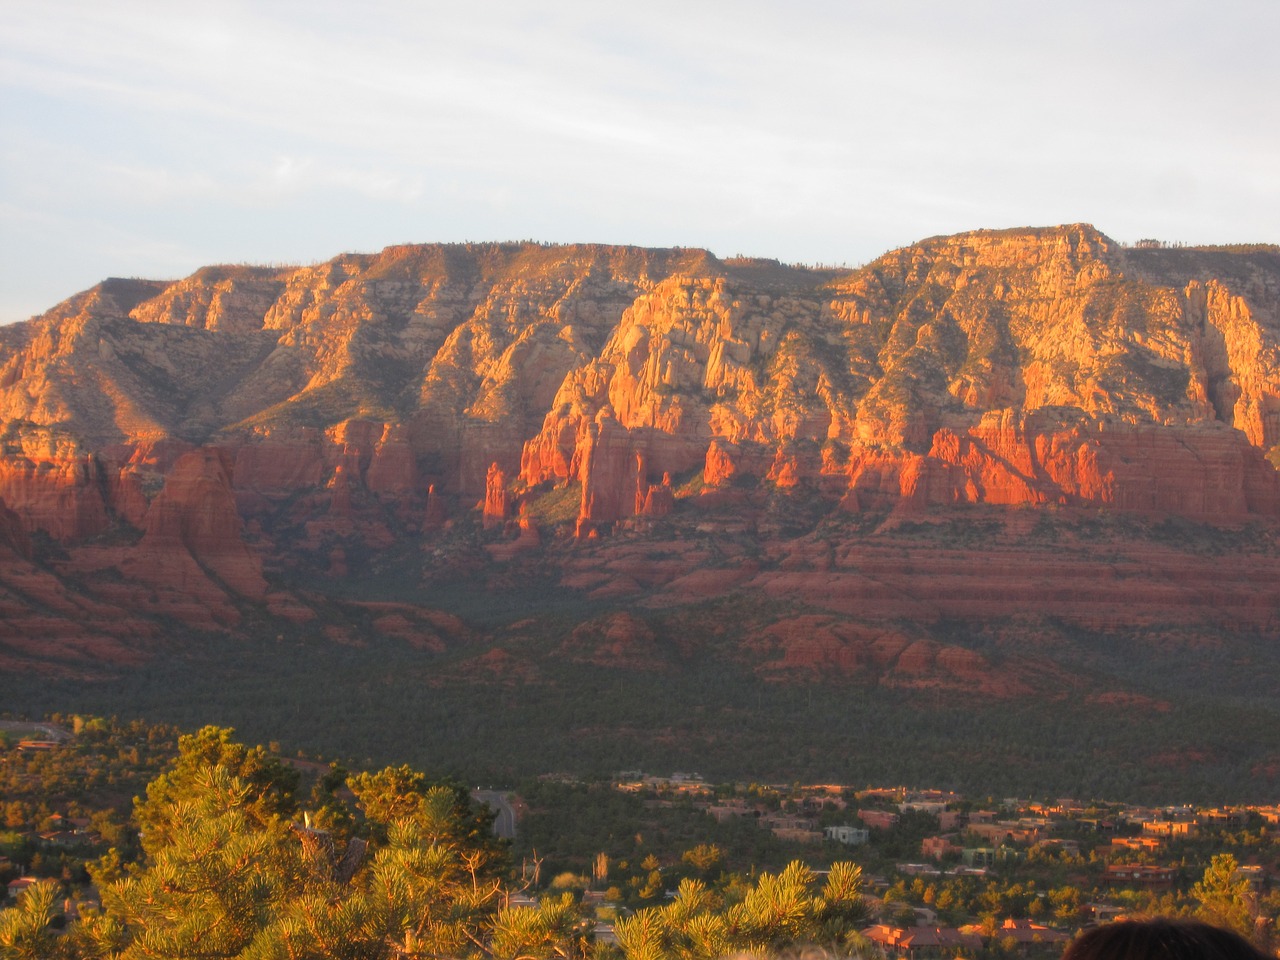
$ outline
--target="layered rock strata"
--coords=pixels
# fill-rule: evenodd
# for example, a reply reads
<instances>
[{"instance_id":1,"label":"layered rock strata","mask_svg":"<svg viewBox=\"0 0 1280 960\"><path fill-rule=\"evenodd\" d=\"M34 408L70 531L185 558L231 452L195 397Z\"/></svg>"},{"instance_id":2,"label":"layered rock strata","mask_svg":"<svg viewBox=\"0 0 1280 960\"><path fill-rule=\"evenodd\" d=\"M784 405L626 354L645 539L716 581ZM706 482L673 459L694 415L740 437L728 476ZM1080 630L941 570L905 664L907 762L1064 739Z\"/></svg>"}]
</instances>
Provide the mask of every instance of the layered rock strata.
<instances>
[{"instance_id":1,"label":"layered rock strata","mask_svg":"<svg viewBox=\"0 0 1280 960\"><path fill-rule=\"evenodd\" d=\"M290 565L290 549L329 557L332 576L345 575L349 547L435 537L471 511L490 534L520 545L490 551L502 559L540 549L538 498L577 490L576 517L565 525L585 539L627 524L655 523L694 503L736 503L756 490L817 499L829 511L907 515L966 505L1103 508L1218 522L1277 515L1280 485L1269 457L1280 442L1280 252L1275 248L1125 249L1085 224L936 237L890 253L858 270L818 270L759 260L721 260L704 251L518 244L395 247L303 268L210 267L178 282L109 280L29 322L0 329L0 495L27 536L40 532L73 552L68 569L111 570L156 592L151 608L199 623L234 623L243 604L291 604L268 591L263 569Z\"/></svg>"}]
</instances>

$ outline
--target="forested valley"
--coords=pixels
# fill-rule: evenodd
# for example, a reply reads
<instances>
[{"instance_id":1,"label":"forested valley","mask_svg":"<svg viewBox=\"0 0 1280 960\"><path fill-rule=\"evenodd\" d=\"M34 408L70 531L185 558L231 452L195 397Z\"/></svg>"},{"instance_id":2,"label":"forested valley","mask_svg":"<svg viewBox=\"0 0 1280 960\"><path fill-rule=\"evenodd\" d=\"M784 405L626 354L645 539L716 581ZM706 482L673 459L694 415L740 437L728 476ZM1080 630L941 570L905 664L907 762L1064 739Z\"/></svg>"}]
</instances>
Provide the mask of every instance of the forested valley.
<instances>
[{"instance_id":1,"label":"forested valley","mask_svg":"<svg viewBox=\"0 0 1280 960\"><path fill-rule=\"evenodd\" d=\"M875 954L885 930L910 930L923 919L969 931L959 952L977 956L1055 955L1073 933L1117 912L1203 916L1265 941L1280 906L1269 879L1280 852L1266 809L1218 809L1213 828L1137 853L1097 834L1099 824L1119 820L1120 807L1095 802L1059 819L1053 839L1029 844L1009 833L982 869L967 869L956 845L931 868L920 865L921 846L948 824L972 821L956 842L976 845L987 810L1014 802L932 791L929 803L911 802L901 790L706 782L692 775L664 778L633 774L598 780L544 775L499 792L518 814L515 838L496 837L493 812L458 781L398 765L355 771L321 758L284 757L278 745L247 746L227 728L205 727L191 734L138 721L57 715L40 727L9 722L3 736L1 865L12 901L0 914L0 957L62 960L157 958L423 958L704 960L744 951L759 955L812 946L839 954ZM1160 887L1113 883L1117 865L1135 861L1169 865L1173 883ZM862 846L800 838L797 829L834 827L855 817L872 828ZM1021 802L1045 821L1053 803Z\"/></svg>"}]
</instances>

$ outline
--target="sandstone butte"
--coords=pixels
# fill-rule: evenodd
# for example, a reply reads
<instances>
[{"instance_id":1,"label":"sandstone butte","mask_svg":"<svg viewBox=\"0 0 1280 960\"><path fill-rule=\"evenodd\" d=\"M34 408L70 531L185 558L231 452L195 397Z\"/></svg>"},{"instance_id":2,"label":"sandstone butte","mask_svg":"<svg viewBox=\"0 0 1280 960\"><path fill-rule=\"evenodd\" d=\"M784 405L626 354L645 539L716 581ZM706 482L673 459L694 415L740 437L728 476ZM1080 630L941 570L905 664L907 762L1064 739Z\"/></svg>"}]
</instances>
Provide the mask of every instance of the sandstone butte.
<instances>
[{"instance_id":1,"label":"sandstone butte","mask_svg":"<svg viewBox=\"0 0 1280 960\"><path fill-rule=\"evenodd\" d=\"M1271 460L1280 444L1280 250L1272 245L1210 248L1121 247L1087 224L940 236L894 251L859 269L816 269L685 249L507 244L401 246L302 268L208 267L179 282L110 279L29 321L0 328L0 582L5 664L32 666L42 661L36 635L64 637L59 671L73 673L96 658L136 656L162 615L206 629L234 629L248 607L299 622L315 616L308 597L273 586L270 574L312 556L330 578L349 577L351 550L417 543L441 565L473 563L483 589L502 587L488 569L535 555L560 570L562 585L595 596L667 605L734 590L813 601L837 619L773 625L752 640L773 669L894 670L904 682L934 669L965 682L984 670L973 654L868 625L908 617L987 617L1036 611L1103 626L1181 616L1226 616L1255 627L1275 627L1280 611L1266 586L1280 572L1270 554L1222 560L1134 545L1126 576L1048 547L938 550L891 539L896 526L986 508L1025 524L1030 511L1085 517L1103 512L1270 529L1280 509L1280 478ZM661 662L643 626L625 618L575 633L565 649L587 656ZM811 516L875 517L880 540L824 539L779 520L778 506L803 503ZM451 634L422 612L381 617L394 636L420 629L430 650ZM721 545L714 563L692 545L721 535L758 544L742 556ZM450 554L462 528L487 550ZM663 537L673 549L668 560L652 559ZM627 546L643 534L647 553Z\"/></svg>"}]
</instances>

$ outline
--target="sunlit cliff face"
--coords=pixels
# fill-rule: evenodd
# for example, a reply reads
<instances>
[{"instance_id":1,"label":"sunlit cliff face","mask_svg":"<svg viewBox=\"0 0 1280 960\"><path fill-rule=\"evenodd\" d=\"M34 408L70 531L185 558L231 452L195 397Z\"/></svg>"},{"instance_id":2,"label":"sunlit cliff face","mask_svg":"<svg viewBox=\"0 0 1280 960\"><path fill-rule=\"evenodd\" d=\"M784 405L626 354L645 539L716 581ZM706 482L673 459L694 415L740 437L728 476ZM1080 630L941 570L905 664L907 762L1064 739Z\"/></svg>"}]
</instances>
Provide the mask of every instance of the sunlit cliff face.
<instances>
[{"instance_id":1,"label":"sunlit cliff face","mask_svg":"<svg viewBox=\"0 0 1280 960\"><path fill-rule=\"evenodd\" d=\"M33 321L0 330L0 487L16 556L32 558L31 534L49 537L69 552L57 575L97 578L96 601L210 627L238 625L248 602L295 621L315 616L307 602L269 585L278 571L304 567L330 579L361 575L360 554L438 541L441 562L462 570L542 556L563 537L587 538L676 529L752 542L658 562L598 555L586 571L565 560L564 583L621 597L652 589L692 598L747 586L895 616L908 609L852 576L859 561L835 548L761 547L837 519L877 524L965 506L1112 510L1222 522L1275 515L1280 503L1276 472L1266 459L1280 432L1280 257L1274 249L1122 249L1090 227L1078 225L931 238L853 271L818 270L753 260L722 261L703 251L521 244L398 247L299 269L213 267L174 283L110 280ZM955 589L930 601L942 612L999 607L970 572L949 568ZM876 560L883 580L912 583L912 564L896 569L886 555ZM475 521L492 541L463 548L457 530ZM1018 562L989 569L989 577L1011 583ZM1043 590L1028 588L1027 602L1057 603ZM873 662L845 649L832 663Z\"/></svg>"}]
</instances>

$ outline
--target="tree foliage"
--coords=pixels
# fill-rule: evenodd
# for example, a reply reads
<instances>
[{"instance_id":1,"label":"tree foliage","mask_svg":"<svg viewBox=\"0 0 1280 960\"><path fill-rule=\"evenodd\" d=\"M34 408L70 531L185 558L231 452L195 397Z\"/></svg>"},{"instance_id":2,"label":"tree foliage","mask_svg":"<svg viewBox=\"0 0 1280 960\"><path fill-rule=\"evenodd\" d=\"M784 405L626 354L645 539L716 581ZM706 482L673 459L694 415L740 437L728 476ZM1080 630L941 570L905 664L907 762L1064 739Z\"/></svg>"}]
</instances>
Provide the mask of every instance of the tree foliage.
<instances>
[{"instance_id":1,"label":"tree foliage","mask_svg":"<svg viewBox=\"0 0 1280 960\"><path fill-rule=\"evenodd\" d=\"M0 913L0 956L7 960L49 960L56 955L54 935L50 925L56 915L57 883L50 881L43 881L32 885L23 891L15 908Z\"/></svg>"},{"instance_id":2,"label":"tree foliage","mask_svg":"<svg viewBox=\"0 0 1280 960\"><path fill-rule=\"evenodd\" d=\"M1239 865L1235 857L1227 852L1214 856L1205 870L1201 880L1192 887L1191 895L1199 904L1197 912L1201 918L1213 924L1229 928L1246 937L1253 935L1255 906L1251 887L1248 880L1238 875Z\"/></svg>"},{"instance_id":3,"label":"tree foliage","mask_svg":"<svg viewBox=\"0 0 1280 960\"><path fill-rule=\"evenodd\" d=\"M729 903L699 879L684 879L671 903L642 910L633 917L619 921L615 931L628 960L710 960L739 952L762 954L806 943L841 948L861 944L859 929L868 919L862 892L861 869L856 864L840 862L833 864L824 885L818 890L814 873L798 860L778 874L763 873L738 902Z\"/></svg>"},{"instance_id":4,"label":"tree foliage","mask_svg":"<svg viewBox=\"0 0 1280 960\"><path fill-rule=\"evenodd\" d=\"M243 814L257 824L265 826L273 817L288 816L296 810L295 794L299 781L298 773L267 753L262 746L248 747L235 741L233 730L208 726L195 734L179 737L179 754L169 769L147 785L146 798L135 801L135 819L142 832L144 849L150 857L174 841L173 815L183 807L183 803L204 795L208 769L220 769L236 778L245 789Z\"/></svg>"},{"instance_id":5,"label":"tree foliage","mask_svg":"<svg viewBox=\"0 0 1280 960\"><path fill-rule=\"evenodd\" d=\"M508 858L491 833L492 815L474 806L457 783L435 782L406 765L348 777L337 767L321 778L306 800L298 800L299 775L262 748L238 744L229 730L211 727L180 739L177 757L135 803L135 821L142 833L142 858L130 863L113 850L90 867L102 897L101 910L88 909L58 937L51 928L57 912L57 883L37 883L0 920L0 958L78 960L420 960L445 957L479 960L585 960L612 950L594 941L594 922L571 889L530 906L513 906L503 880ZM627 960L710 960L738 950L760 952L799 944L854 945L866 917L860 869L851 863L836 863L822 883L809 868L797 862L778 873L713 888L704 878L685 878L674 900L618 923L618 937ZM722 861L719 847L703 843L690 850L681 867L709 874ZM662 867L648 857L655 897L663 887Z\"/></svg>"},{"instance_id":6,"label":"tree foliage","mask_svg":"<svg viewBox=\"0 0 1280 960\"><path fill-rule=\"evenodd\" d=\"M151 805L148 812L165 826L161 835L143 835L150 858L144 867L102 889L104 909L120 924L122 958L232 957L240 955L277 910L304 887L301 848L286 823L275 815L262 818L261 792L220 765L192 768L181 799L164 808Z\"/></svg>"},{"instance_id":7,"label":"tree foliage","mask_svg":"<svg viewBox=\"0 0 1280 960\"><path fill-rule=\"evenodd\" d=\"M102 911L87 913L56 945L70 957L98 960L294 960L332 958L351 960L487 955L494 936L493 918L502 904L503 852L486 832L491 816L475 809L458 785L434 783L406 766L350 778L358 809L351 809L339 798L342 776L333 768L311 795L317 810L300 808L297 799L298 775L261 748L237 744L228 729L207 728L180 741L178 757L136 802L135 817L143 832L143 860L126 866L113 851L91 869L102 893ZM19 908L0 916L5 957L53 957L48 939L54 884L35 886ZM527 931L533 945L558 936L564 928L550 913L542 931ZM508 935L503 944L522 954L523 941Z\"/></svg>"}]
</instances>

